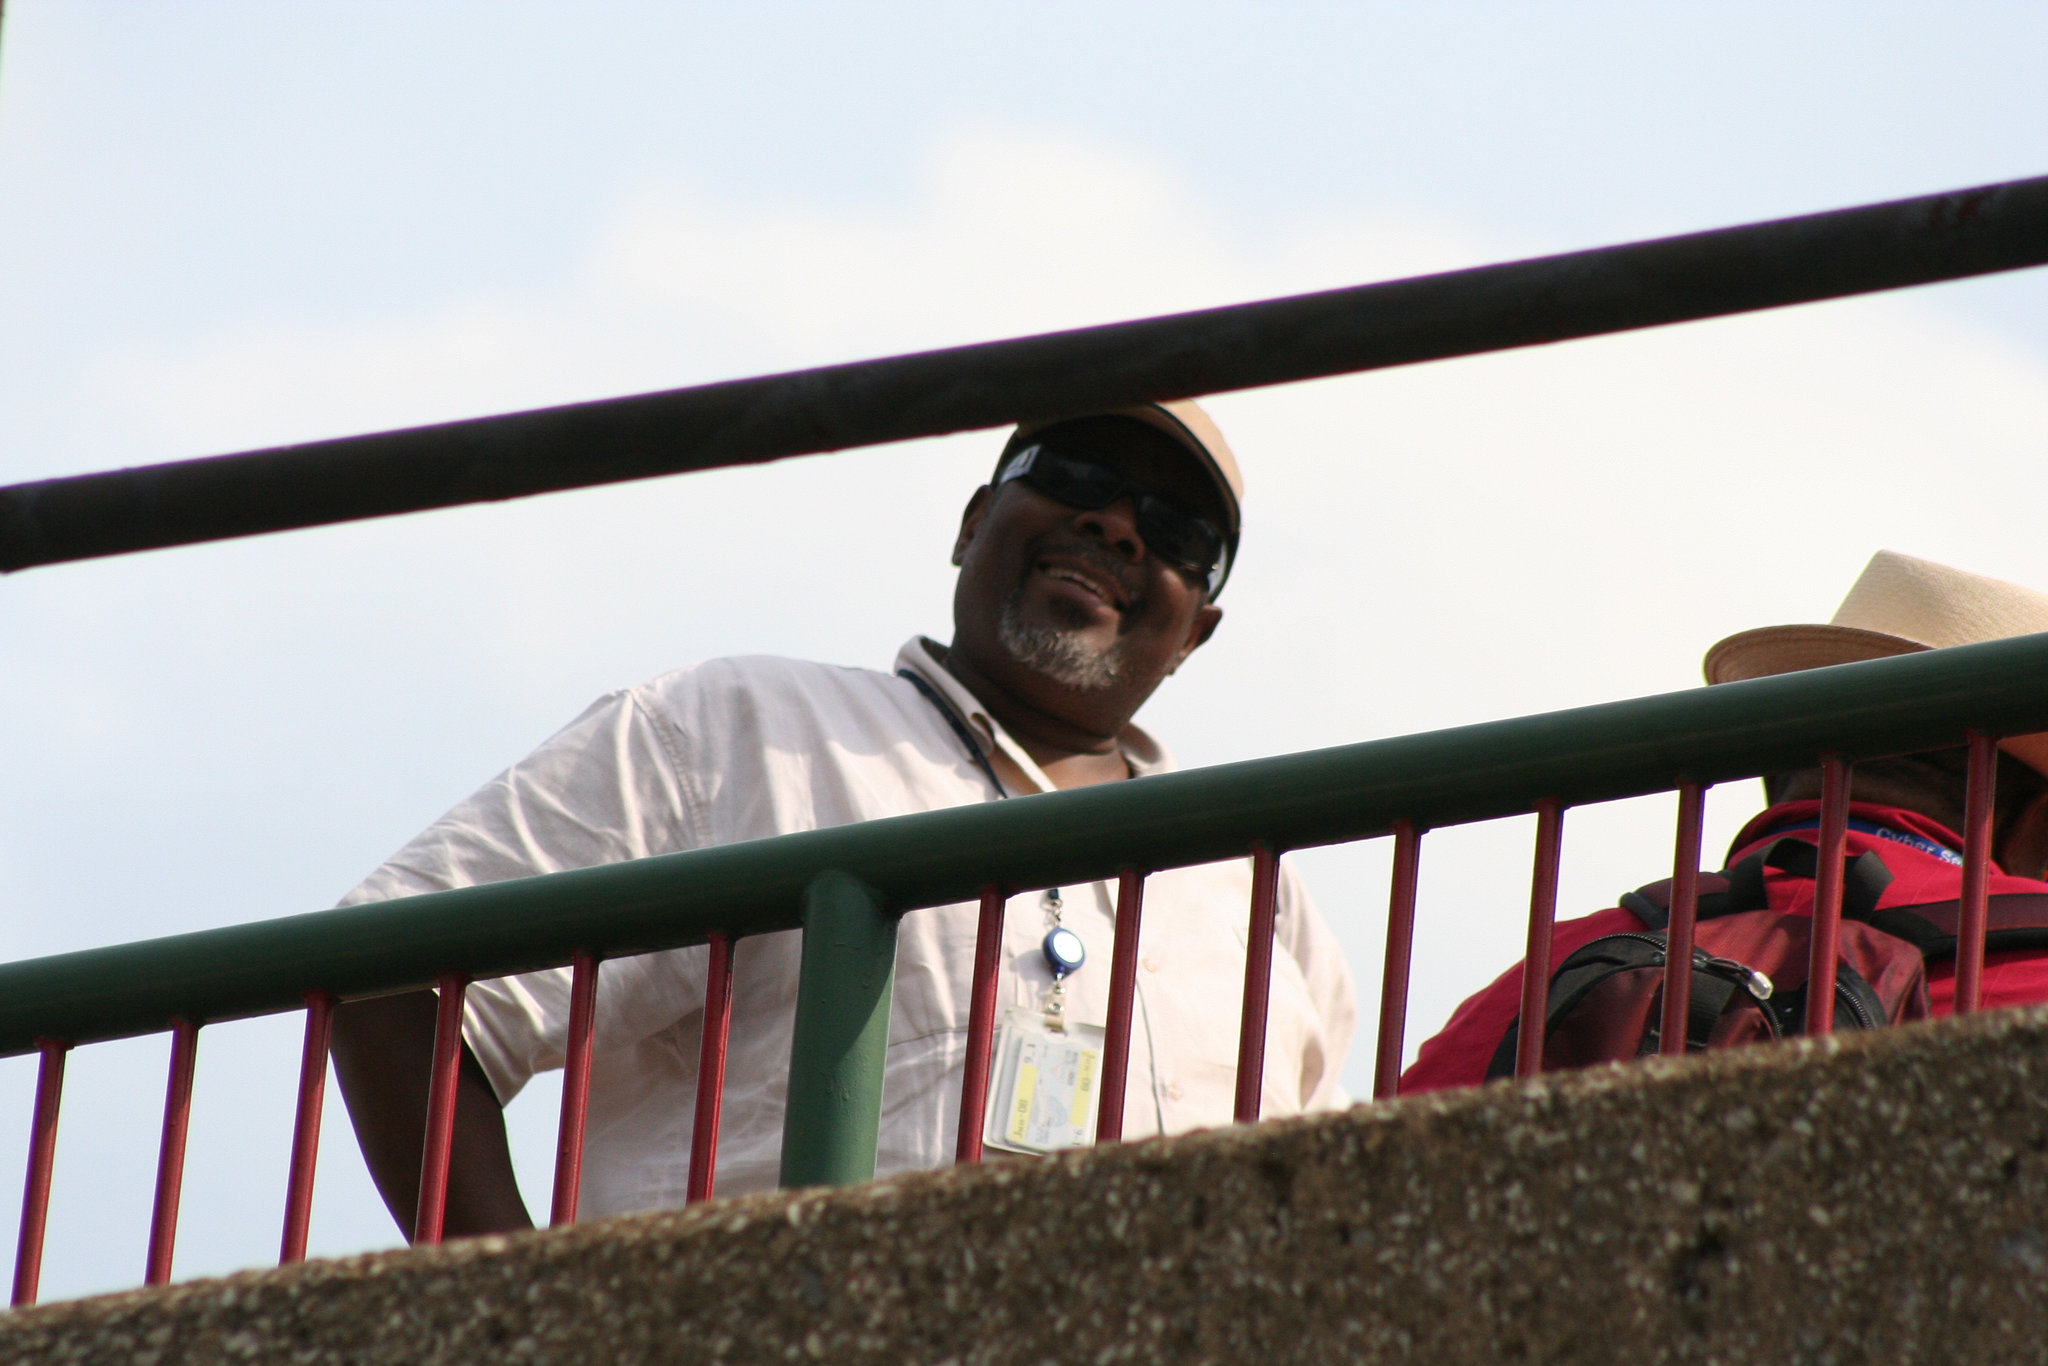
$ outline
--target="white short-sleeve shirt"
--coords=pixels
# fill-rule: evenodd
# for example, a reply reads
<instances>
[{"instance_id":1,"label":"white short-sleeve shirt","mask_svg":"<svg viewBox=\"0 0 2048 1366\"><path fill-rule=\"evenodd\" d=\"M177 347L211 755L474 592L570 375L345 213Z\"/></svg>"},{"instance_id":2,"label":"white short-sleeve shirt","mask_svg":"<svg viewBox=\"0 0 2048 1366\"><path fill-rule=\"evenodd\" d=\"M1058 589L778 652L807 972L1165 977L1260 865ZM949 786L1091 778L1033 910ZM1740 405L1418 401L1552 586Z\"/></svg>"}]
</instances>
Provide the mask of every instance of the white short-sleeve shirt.
<instances>
[{"instance_id":1,"label":"white short-sleeve shirt","mask_svg":"<svg viewBox=\"0 0 2048 1366\"><path fill-rule=\"evenodd\" d=\"M909 681L894 674L763 656L713 660L608 696L423 832L343 899L355 904L1002 798L947 717ZM1251 878L1246 860L1154 873L1147 881L1125 1126L1127 1138L1231 1122ZM682 1204L687 1189L707 955L698 947L605 962L601 968L580 1212L585 1217ZM910 912L901 921L878 1162L880 1174L947 1165L953 1159L978 908L966 903ZM1349 971L1333 935L1283 860L1262 1111L1274 1116L1347 1105L1339 1077L1356 1015ZM792 931L739 940L716 1180L719 1194L771 1189L777 1180L801 935ZM535 1072L564 1064L570 976L565 968L476 983L469 990L463 1035L501 1099L509 1101ZM1009 794L1049 790L1051 782L938 660L939 647L920 639L905 645L896 662L925 680L969 728ZM1083 937L1091 961L1068 981L1067 1018L1099 1025L1106 1019L1114 887L1065 887L1063 923ZM1040 1007L1051 978L1039 946L1048 925L1040 894L1013 897L1006 917L1001 1004ZM1169 756L1133 726L1120 739L1134 775L1169 770Z\"/></svg>"}]
</instances>

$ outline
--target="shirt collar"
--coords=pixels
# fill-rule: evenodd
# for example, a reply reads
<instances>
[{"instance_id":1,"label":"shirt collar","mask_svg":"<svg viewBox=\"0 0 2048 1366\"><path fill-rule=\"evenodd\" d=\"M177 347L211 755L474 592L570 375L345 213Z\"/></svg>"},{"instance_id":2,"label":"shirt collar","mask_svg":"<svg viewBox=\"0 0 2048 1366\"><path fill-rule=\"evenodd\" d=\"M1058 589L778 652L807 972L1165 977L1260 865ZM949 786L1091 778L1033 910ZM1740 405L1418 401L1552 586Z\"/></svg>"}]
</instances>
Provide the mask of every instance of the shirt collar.
<instances>
[{"instance_id":1,"label":"shirt collar","mask_svg":"<svg viewBox=\"0 0 2048 1366\"><path fill-rule=\"evenodd\" d=\"M899 650L894 667L911 670L935 689L979 738L1009 789L1019 794L1052 791L1056 786L975 697L942 663L944 648L926 637L915 636ZM1173 770L1175 765L1170 754L1156 739L1137 725L1128 723L1118 734L1118 743L1134 777Z\"/></svg>"},{"instance_id":2,"label":"shirt collar","mask_svg":"<svg viewBox=\"0 0 2048 1366\"><path fill-rule=\"evenodd\" d=\"M1849 809L1852 818L1923 838L1952 850L1961 851L1964 843L1960 836L1932 818L1907 809L1870 803L1852 802ZM1750 821L1736 837L1730 849L1730 863L1762 843L1767 836L1780 828L1819 818L1821 802L1810 800L1780 803L1769 808ZM1887 851L1911 846L1888 842ZM1851 830L1851 839L1857 839L1862 832Z\"/></svg>"}]
</instances>

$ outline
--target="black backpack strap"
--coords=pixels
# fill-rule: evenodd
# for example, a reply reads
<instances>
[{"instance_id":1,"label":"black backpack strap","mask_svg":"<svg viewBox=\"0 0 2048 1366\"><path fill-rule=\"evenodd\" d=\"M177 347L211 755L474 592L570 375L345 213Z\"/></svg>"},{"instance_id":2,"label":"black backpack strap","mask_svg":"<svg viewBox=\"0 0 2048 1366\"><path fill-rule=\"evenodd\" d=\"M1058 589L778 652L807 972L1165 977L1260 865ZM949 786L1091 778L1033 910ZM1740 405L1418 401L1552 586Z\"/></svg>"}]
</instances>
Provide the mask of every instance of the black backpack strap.
<instances>
[{"instance_id":1,"label":"black backpack strap","mask_svg":"<svg viewBox=\"0 0 2048 1366\"><path fill-rule=\"evenodd\" d=\"M1510 1023L1502 1040L1489 1064L1485 1077L1486 1082L1511 1077L1515 1074L1519 1036L1519 1019Z\"/></svg>"},{"instance_id":2,"label":"black backpack strap","mask_svg":"<svg viewBox=\"0 0 2048 1366\"><path fill-rule=\"evenodd\" d=\"M1738 888L1736 881L1745 870L1745 864L1722 873L1700 873L1697 888L1697 918L1710 918L1764 907L1760 862L1753 878L1754 891L1745 886ZM1665 879L1620 896L1618 904L1632 913L1650 929L1661 931L1668 928L1672 881Z\"/></svg>"},{"instance_id":3,"label":"black backpack strap","mask_svg":"<svg viewBox=\"0 0 2048 1366\"><path fill-rule=\"evenodd\" d=\"M1704 920L1768 908L1764 879L1764 855L1754 854L1720 873L1700 873L1696 904L1696 920ZM1673 880L1664 879L1620 896L1618 903L1651 929L1661 931L1668 928Z\"/></svg>"},{"instance_id":4,"label":"black backpack strap","mask_svg":"<svg viewBox=\"0 0 2048 1366\"><path fill-rule=\"evenodd\" d=\"M1764 876L1765 859L1763 854L1753 854L1730 867L1726 872L1727 892L1719 904L1712 906L1702 904L1700 914L1707 919L1769 908Z\"/></svg>"},{"instance_id":5,"label":"black backpack strap","mask_svg":"<svg viewBox=\"0 0 2048 1366\"><path fill-rule=\"evenodd\" d=\"M1688 1024L1687 1051L1704 1051L1716 1026L1739 991L1737 983L1728 978L1695 970L1692 977L1692 990Z\"/></svg>"},{"instance_id":6,"label":"black backpack strap","mask_svg":"<svg viewBox=\"0 0 2048 1366\"><path fill-rule=\"evenodd\" d=\"M1818 847L1815 843L1783 836L1772 843L1756 856L1763 865L1798 878L1812 880L1816 878L1818 869Z\"/></svg>"},{"instance_id":7,"label":"black backpack strap","mask_svg":"<svg viewBox=\"0 0 2048 1366\"><path fill-rule=\"evenodd\" d=\"M1633 913L1649 930L1662 932L1668 928L1670 913L1669 907L1670 881L1666 880L1621 895L1617 904Z\"/></svg>"},{"instance_id":8,"label":"black backpack strap","mask_svg":"<svg viewBox=\"0 0 2048 1366\"><path fill-rule=\"evenodd\" d=\"M1809 880L1818 874L1818 849L1811 842L1785 837L1718 874L1700 874L1696 918L1702 921L1769 908L1764 876L1767 867ZM1873 851L1845 858L1843 913L1848 918L1867 921L1894 878L1879 856ZM1668 928L1672 881L1665 879L1623 895L1618 902L1654 931Z\"/></svg>"},{"instance_id":9,"label":"black backpack strap","mask_svg":"<svg viewBox=\"0 0 2048 1366\"><path fill-rule=\"evenodd\" d=\"M1843 913L1848 919L1867 920L1894 879L1888 868L1874 850L1844 858ZM1818 872L1818 847L1806 841L1787 837L1776 841L1761 854L1764 865L1803 879L1814 879Z\"/></svg>"},{"instance_id":10,"label":"black backpack strap","mask_svg":"<svg viewBox=\"0 0 2048 1366\"><path fill-rule=\"evenodd\" d=\"M1929 961L1939 961L1955 956L1961 913L1959 900L1884 908L1861 918L1877 929L1913 944ZM2048 950L2048 893L1999 894L1988 898L1986 951Z\"/></svg>"},{"instance_id":11,"label":"black backpack strap","mask_svg":"<svg viewBox=\"0 0 2048 1366\"><path fill-rule=\"evenodd\" d=\"M1879 900L1895 879L1876 851L1867 851L1846 863L1843 893L1843 915L1852 919L1864 920L1876 910Z\"/></svg>"}]
</instances>

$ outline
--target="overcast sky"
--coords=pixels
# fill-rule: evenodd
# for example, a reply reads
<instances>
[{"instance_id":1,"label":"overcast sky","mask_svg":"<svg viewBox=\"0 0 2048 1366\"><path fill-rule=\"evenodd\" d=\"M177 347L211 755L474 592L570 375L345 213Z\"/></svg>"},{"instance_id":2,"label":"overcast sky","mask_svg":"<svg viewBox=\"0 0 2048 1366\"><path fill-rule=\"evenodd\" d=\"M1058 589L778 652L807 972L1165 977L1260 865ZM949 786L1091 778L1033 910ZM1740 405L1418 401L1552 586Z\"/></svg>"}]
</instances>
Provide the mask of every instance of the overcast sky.
<instances>
[{"instance_id":1,"label":"overcast sky","mask_svg":"<svg viewBox=\"0 0 2048 1366\"><path fill-rule=\"evenodd\" d=\"M115 4L12 0L0 46L0 483L608 395L1469 265L2048 172L2048 11L2027 5L963 5ZM2048 282L2035 273L1216 399L1249 481L1245 547L1221 632L1142 717L1189 764L1244 758L1696 685L1705 647L1750 625L1825 619L1872 550L1885 546L2048 588L2035 484L2048 456ZM610 689L707 656L765 651L882 667L912 632L947 633L952 525L1001 438L985 434L25 573L0 583L0 957L22 957L324 907L433 817ZM215 1027L204 1033L178 1274L210 1273L275 1257L298 1019ZM71 1061L45 1285L53 1297L139 1281L166 1054L163 1038L81 1050ZM1410 1047L1520 951L1529 821L1428 837ZM1562 905L1574 913L1669 871L1669 799L1571 814ZM1387 857L1372 845L1300 856L1375 1009ZM312 1238L327 1253L394 1243L334 1099ZM12 1228L34 1067L0 1062L0 1227ZM544 1206L553 1099L539 1087L513 1107L523 1178ZM1757 804L1746 783L1709 802L1713 850ZM1369 1088L1369 1035L1347 1075Z\"/></svg>"}]
</instances>

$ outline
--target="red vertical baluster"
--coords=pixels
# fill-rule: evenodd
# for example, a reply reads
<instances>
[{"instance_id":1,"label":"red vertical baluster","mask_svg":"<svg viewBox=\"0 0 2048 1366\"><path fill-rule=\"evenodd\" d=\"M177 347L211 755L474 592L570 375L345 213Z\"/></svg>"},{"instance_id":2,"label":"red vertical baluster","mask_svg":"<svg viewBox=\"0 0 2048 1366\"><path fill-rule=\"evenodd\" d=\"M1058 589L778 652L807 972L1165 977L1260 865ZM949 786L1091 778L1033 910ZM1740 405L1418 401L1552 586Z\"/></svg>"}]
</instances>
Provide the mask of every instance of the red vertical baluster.
<instances>
[{"instance_id":1,"label":"red vertical baluster","mask_svg":"<svg viewBox=\"0 0 2048 1366\"><path fill-rule=\"evenodd\" d=\"M1678 788L1679 799L1667 940L1667 962L1664 984L1660 1052L1682 1055L1686 1049L1689 1026L1700 854L1703 836L1704 785L1686 782Z\"/></svg>"},{"instance_id":2,"label":"red vertical baluster","mask_svg":"<svg viewBox=\"0 0 2048 1366\"><path fill-rule=\"evenodd\" d=\"M51 1183L64 1069L69 1045L58 1040L38 1039L40 1057L11 1300L13 1306L32 1305L37 1297Z\"/></svg>"},{"instance_id":3,"label":"red vertical baluster","mask_svg":"<svg viewBox=\"0 0 2048 1366\"><path fill-rule=\"evenodd\" d=\"M308 1236L335 998L324 991L308 992L301 1066L279 1264L290 1264L304 1260Z\"/></svg>"},{"instance_id":4,"label":"red vertical baluster","mask_svg":"<svg viewBox=\"0 0 2048 1366\"><path fill-rule=\"evenodd\" d=\"M1516 1077L1529 1078L1541 1072L1561 849L1563 807L1552 798L1539 803L1530 911L1519 1017Z\"/></svg>"},{"instance_id":5,"label":"red vertical baluster","mask_svg":"<svg viewBox=\"0 0 2048 1366\"><path fill-rule=\"evenodd\" d=\"M1980 1005L1988 908L1988 882L1991 862L1997 750L1995 737L1973 731L1969 733L1969 761L1964 834L1965 841L1960 923L1958 932L1953 1011L1959 1015L1975 1012Z\"/></svg>"},{"instance_id":6,"label":"red vertical baluster","mask_svg":"<svg viewBox=\"0 0 2048 1366\"><path fill-rule=\"evenodd\" d=\"M595 1002L599 971L597 958L581 951L572 958L572 986L550 1226L574 1224L579 1198L594 1038Z\"/></svg>"},{"instance_id":7,"label":"red vertical baluster","mask_svg":"<svg viewBox=\"0 0 2048 1366\"><path fill-rule=\"evenodd\" d=\"M170 1280L182 1182L199 1024L180 1018L173 1023L169 1073L145 1279L146 1285L162 1285Z\"/></svg>"},{"instance_id":8,"label":"red vertical baluster","mask_svg":"<svg viewBox=\"0 0 2048 1366\"><path fill-rule=\"evenodd\" d=\"M733 968L733 946L729 935L714 933L708 937L707 992L701 1038L698 1083L686 1201L697 1202L710 1198L714 1188L718 1140L731 1019Z\"/></svg>"},{"instance_id":9,"label":"red vertical baluster","mask_svg":"<svg viewBox=\"0 0 2048 1366\"><path fill-rule=\"evenodd\" d=\"M1246 976L1237 1067L1234 1117L1237 1122L1254 1122L1259 1118L1262 1099L1264 1060L1270 998L1270 983L1277 900L1279 853L1263 841L1253 845L1253 886L1248 931Z\"/></svg>"},{"instance_id":10,"label":"red vertical baluster","mask_svg":"<svg viewBox=\"0 0 2048 1366\"><path fill-rule=\"evenodd\" d=\"M1403 1053L1413 942L1413 928L1419 870L1419 847L1422 832L1405 817L1394 824L1395 841L1373 1094L1376 1101L1397 1095Z\"/></svg>"},{"instance_id":11,"label":"red vertical baluster","mask_svg":"<svg viewBox=\"0 0 2048 1366\"><path fill-rule=\"evenodd\" d=\"M983 1130L996 1017L998 983L1006 901L1001 887L991 884L982 890L970 1000L970 1014L956 1145L956 1163L976 1163L981 1161Z\"/></svg>"},{"instance_id":12,"label":"red vertical baluster","mask_svg":"<svg viewBox=\"0 0 2048 1366\"><path fill-rule=\"evenodd\" d=\"M438 1003L420 1181L413 1240L417 1244L437 1244L442 1241L457 1108L464 1000L468 979L464 974L445 974L437 979Z\"/></svg>"},{"instance_id":13,"label":"red vertical baluster","mask_svg":"<svg viewBox=\"0 0 2048 1366\"><path fill-rule=\"evenodd\" d=\"M1135 868L1120 869L1110 980L1110 988L1096 1138L1098 1142L1113 1142L1121 1140L1127 1085L1130 1041L1142 913L1144 878Z\"/></svg>"},{"instance_id":14,"label":"red vertical baluster","mask_svg":"<svg viewBox=\"0 0 2048 1366\"><path fill-rule=\"evenodd\" d=\"M1822 759L1823 787L1815 897L1813 912L1805 1028L1809 1036L1830 1034L1833 1024L1840 920L1844 887L1844 859L1850 790L1850 767L1834 755Z\"/></svg>"}]
</instances>

